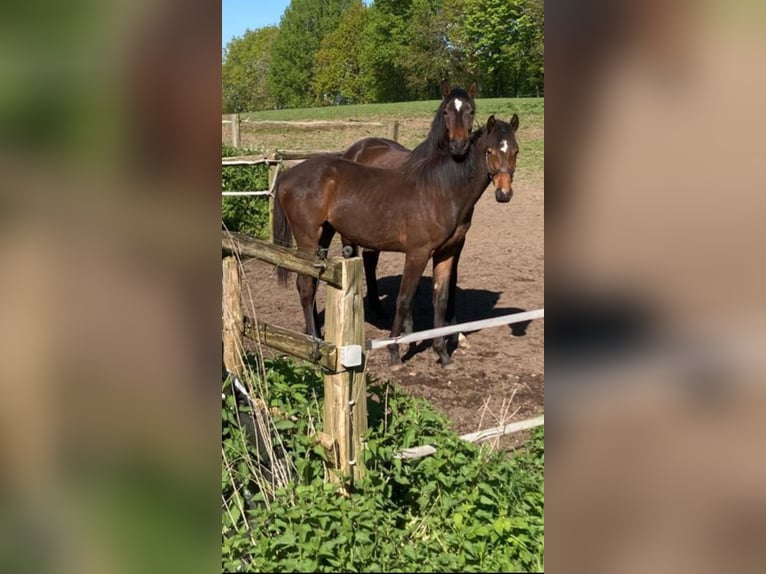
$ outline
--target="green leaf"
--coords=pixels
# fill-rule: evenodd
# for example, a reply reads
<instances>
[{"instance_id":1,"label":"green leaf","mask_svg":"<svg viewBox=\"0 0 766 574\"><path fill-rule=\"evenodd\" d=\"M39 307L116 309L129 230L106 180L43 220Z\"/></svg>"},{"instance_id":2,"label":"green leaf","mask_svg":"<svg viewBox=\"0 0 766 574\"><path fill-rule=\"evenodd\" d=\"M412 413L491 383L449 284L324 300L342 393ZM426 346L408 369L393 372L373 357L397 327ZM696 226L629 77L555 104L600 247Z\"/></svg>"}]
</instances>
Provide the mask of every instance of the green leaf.
<instances>
[{"instance_id":1,"label":"green leaf","mask_svg":"<svg viewBox=\"0 0 766 574\"><path fill-rule=\"evenodd\" d=\"M273 540L273 545L276 547L287 547L294 546L297 541L296 537L290 532L286 532L286 533L280 536Z\"/></svg>"},{"instance_id":2,"label":"green leaf","mask_svg":"<svg viewBox=\"0 0 766 574\"><path fill-rule=\"evenodd\" d=\"M453 522L455 526L457 529L461 529L463 525L464 521L464 517L463 515L459 513L455 513L453 516Z\"/></svg>"}]
</instances>

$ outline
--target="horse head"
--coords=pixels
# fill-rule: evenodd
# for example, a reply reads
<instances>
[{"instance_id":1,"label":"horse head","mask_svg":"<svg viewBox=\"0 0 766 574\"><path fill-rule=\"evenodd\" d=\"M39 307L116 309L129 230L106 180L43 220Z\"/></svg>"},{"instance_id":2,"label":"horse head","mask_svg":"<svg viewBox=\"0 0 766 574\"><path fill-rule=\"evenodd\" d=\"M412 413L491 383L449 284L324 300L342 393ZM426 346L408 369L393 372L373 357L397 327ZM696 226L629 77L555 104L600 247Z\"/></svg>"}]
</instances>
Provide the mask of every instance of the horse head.
<instances>
[{"instance_id":1,"label":"horse head","mask_svg":"<svg viewBox=\"0 0 766 574\"><path fill-rule=\"evenodd\" d=\"M502 203L509 202L513 194L512 184L519 148L515 135L519 125L519 118L515 113L509 123L495 119L494 115L490 116L485 127L484 142L484 151L488 174L496 189L495 193L496 201Z\"/></svg>"},{"instance_id":2,"label":"horse head","mask_svg":"<svg viewBox=\"0 0 766 574\"><path fill-rule=\"evenodd\" d=\"M467 91L461 88L451 88L449 81L443 81L442 86L442 93L443 99L439 110L446 134L450 153L457 159L463 158L467 153L470 143L470 137L472 130L475 111L475 105L474 98L477 93L477 85L475 81Z\"/></svg>"}]
</instances>

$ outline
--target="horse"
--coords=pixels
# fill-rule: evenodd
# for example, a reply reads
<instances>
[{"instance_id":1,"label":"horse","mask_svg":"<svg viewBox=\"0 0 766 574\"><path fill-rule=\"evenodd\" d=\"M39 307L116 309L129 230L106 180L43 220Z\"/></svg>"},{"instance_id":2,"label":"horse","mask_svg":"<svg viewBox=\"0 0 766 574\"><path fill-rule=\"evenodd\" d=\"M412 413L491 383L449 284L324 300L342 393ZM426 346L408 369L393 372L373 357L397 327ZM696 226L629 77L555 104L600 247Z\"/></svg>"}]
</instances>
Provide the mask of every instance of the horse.
<instances>
[{"instance_id":1,"label":"horse","mask_svg":"<svg viewBox=\"0 0 766 574\"><path fill-rule=\"evenodd\" d=\"M389 169L398 169L406 162L412 151L394 140L384 138L370 137L356 142L342 153L342 157L358 163ZM367 290L367 302L368 312L373 320L384 317L385 312L380 301L377 286L376 268L379 260L380 252L376 250L363 250L362 254ZM412 328L412 315L410 314L405 323L404 332L410 332ZM447 319L451 317L449 304L448 303ZM450 292L449 300L453 300Z\"/></svg>"},{"instance_id":2,"label":"horse","mask_svg":"<svg viewBox=\"0 0 766 574\"><path fill-rule=\"evenodd\" d=\"M458 88L452 90L449 82L444 81L441 88L443 100L432 122L428 137L412 151L394 140L376 137L365 138L356 142L344 152L340 156L356 162L383 168L399 169L413 153L418 157L445 147L445 142L449 142L451 152L456 160L460 160L461 156L453 151L453 141L460 141L463 133L471 134L476 107L474 100L479 89L474 81L466 92ZM364 265L367 290L368 311L373 319L386 316L378 296L376 272L380 252L375 250L363 250L362 254ZM449 321L454 321L454 286L451 286L447 314ZM405 320L404 332L411 332L413 321L411 312ZM355 254L357 250L352 247L350 253Z\"/></svg>"},{"instance_id":3,"label":"horse","mask_svg":"<svg viewBox=\"0 0 766 574\"><path fill-rule=\"evenodd\" d=\"M275 243L290 245L293 235L298 248L312 253L327 248L336 232L340 234L345 243L380 251L396 251L405 253L405 263L390 337L395 338L401 334L404 321L410 310L417 285L429 259L434 259L434 323L437 328L444 325L448 289L456 244L455 233L492 180L495 186L495 199L500 203L510 202L518 148L515 136L519 122L515 113L509 124L490 116L485 126L470 135L462 161L456 161L448 154L417 156L413 153L400 170L384 169L360 164L333 154L316 156L281 174L276 182L272 231ZM300 274L296 280L308 333L319 338L314 301L316 281ZM442 366L448 366L452 361L447 351L444 337L438 337L432 344ZM391 367L397 369L402 363L397 343L388 346ZM282 283L286 285L287 271L280 267L278 274Z\"/></svg>"}]
</instances>

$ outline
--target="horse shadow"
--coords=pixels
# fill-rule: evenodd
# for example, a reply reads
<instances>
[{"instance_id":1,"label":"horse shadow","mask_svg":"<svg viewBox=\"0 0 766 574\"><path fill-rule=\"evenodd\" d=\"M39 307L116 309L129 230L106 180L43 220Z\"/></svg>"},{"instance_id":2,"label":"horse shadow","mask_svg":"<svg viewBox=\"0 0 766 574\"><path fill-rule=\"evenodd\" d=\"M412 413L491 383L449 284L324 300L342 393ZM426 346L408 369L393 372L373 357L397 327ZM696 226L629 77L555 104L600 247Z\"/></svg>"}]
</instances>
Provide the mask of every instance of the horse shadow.
<instances>
[{"instance_id":1,"label":"horse shadow","mask_svg":"<svg viewBox=\"0 0 766 574\"><path fill-rule=\"evenodd\" d=\"M456 323L462 323L527 311L518 307L497 307L501 292L482 289L463 289L457 285L456 294ZM396 311L396 301L402 276L395 275L378 278L378 288L381 305L384 312L384 316L371 316L368 312L366 297L365 302L366 322L380 329L390 331ZM433 283L432 277L425 276L420 279L413 301L413 330L418 331L434 328L434 317L432 301ZM432 347L432 340L412 344L402 358L406 360ZM525 336L531 319L523 322L508 325L511 335L518 337ZM448 349L451 354L457 346L457 336L453 336L448 339ZM476 331L464 331L466 335Z\"/></svg>"}]
</instances>

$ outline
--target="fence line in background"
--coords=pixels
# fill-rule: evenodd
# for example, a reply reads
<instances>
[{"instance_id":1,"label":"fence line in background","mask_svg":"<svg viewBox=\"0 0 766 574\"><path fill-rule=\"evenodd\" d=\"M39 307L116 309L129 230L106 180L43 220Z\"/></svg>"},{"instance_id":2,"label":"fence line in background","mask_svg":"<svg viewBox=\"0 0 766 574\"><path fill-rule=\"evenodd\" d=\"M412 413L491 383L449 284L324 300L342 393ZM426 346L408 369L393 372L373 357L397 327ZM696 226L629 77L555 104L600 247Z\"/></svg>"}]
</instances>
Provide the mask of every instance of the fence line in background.
<instances>
[{"instance_id":1,"label":"fence line in background","mask_svg":"<svg viewBox=\"0 0 766 574\"><path fill-rule=\"evenodd\" d=\"M241 148L240 129L242 125L270 127L283 127L297 129L332 128L355 127L388 127L387 137L396 141L399 139L399 121L394 121L387 123L382 122L360 121L326 120L295 121L283 120L258 120L242 119L240 113L223 115L221 124L229 124L231 128L231 145L235 148Z\"/></svg>"},{"instance_id":2,"label":"fence line in background","mask_svg":"<svg viewBox=\"0 0 766 574\"><path fill-rule=\"evenodd\" d=\"M395 343L402 344L433 339L439 337L464 332L479 330L484 328L504 325L516 323L544 317L544 309L512 314L437 328L412 333L393 338L388 338L373 340L366 343L367 348L371 350L379 349Z\"/></svg>"},{"instance_id":3,"label":"fence line in background","mask_svg":"<svg viewBox=\"0 0 766 574\"><path fill-rule=\"evenodd\" d=\"M267 196L272 193L268 190L263 190L261 191L223 191L222 194L224 196Z\"/></svg>"},{"instance_id":4,"label":"fence line in background","mask_svg":"<svg viewBox=\"0 0 766 574\"><path fill-rule=\"evenodd\" d=\"M276 165L282 163L281 159L266 158L257 156L238 156L234 157L222 158L222 166L241 166L265 164L270 165Z\"/></svg>"},{"instance_id":5,"label":"fence line in background","mask_svg":"<svg viewBox=\"0 0 766 574\"><path fill-rule=\"evenodd\" d=\"M331 120L307 120L303 121L281 120L255 120L245 119L239 121L243 124L256 126L260 125L264 126L305 128L324 127L384 127L388 124L380 122Z\"/></svg>"},{"instance_id":6,"label":"fence line in background","mask_svg":"<svg viewBox=\"0 0 766 574\"><path fill-rule=\"evenodd\" d=\"M474 443L509 434L533 428L544 425L544 414L532 419L512 423L502 426L484 430L460 436L460 439L469 442ZM424 457L435 453L436 449L430 445L423 445L402 450L398 453L394 454L394 458L403 459L415 459Z\"/></svg>"}]
</instances>

